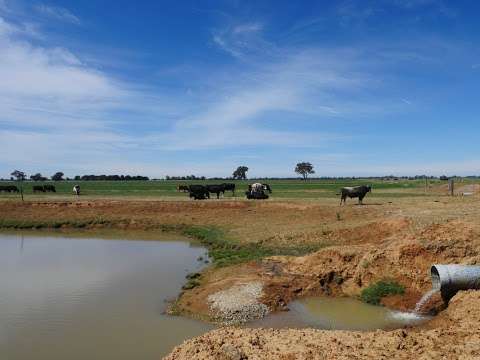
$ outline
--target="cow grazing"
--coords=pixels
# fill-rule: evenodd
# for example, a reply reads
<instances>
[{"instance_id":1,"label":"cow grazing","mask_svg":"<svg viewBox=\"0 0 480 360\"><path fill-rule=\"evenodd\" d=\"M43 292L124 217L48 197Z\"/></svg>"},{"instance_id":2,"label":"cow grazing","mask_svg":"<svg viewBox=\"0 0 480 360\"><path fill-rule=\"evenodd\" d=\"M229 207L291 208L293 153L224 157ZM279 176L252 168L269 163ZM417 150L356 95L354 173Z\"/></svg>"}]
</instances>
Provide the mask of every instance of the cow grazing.
<instances>
[{"instance_id":1,"label":"cow grazing","mask_svg":"<svg viewBox=\"0 0 480 360\"><path fill-rule=\"evenodd\" d=\"M177 185L177 192L189 192L189 186L187 185Z\"/></svg>"},{"instance_id":2,"label":"cow grazing","mask_svg":"<svg viewBox=\"0 0 480 360\"><path fill-rule=\"evenodd\" d=\"M262 185L264 189L264 191L268 191L271 195L272 191L271 188L269 184L262 184Z\"/></svg>"},{"instance_id":3,"label":"cow grazing","mask_svg":"<svg viewBox=\"0 0 480 360\"><path fill-rule=\"evenodd\" d=\"M217 195L217 199L219 199L220 195L221 192L223 196L225 192L225 188L224 184L219 184L221 185L214 184L216 185L206 185L206 187L209 193L213 193Z\"/></svg>"},{"instance_id":4,"label":"cow grazing","mask_svg":"<svg viewBox=\"0 0 480 360\"><path fill-rule=\"evenodd\" d=\"M17 188L18 187L14 185L10 185L6 187L8 188L8 192L13 192L18 193L21 191Z\"/></svg>"},{"instance_id":5,"label":"cow grazing","mask_svg":"<svg viewBox=\"0 0 480 360\"><path fill-rule=\"evenodd\" d=\"M343 187L341 190L341 198L340 205L345 204L346 204L346 199L347 197L352 198L358 198L359 200L359 205L363 204L363 199L369 191L370 193L371 191L371 186L363 185L362 186L348 187Z\"/></svg>"},{"instance_id":6,"label":"cow grazing","mask_svg":"<svg viewBox=\"0 0 480 360\"><path fill-rule=\"evenodd\" d=\"M44 186L44 191L47 192L56 192L56 189L54 185L44 185L43 188Z\"/></svg>"},{"instance_id":7,"label":"cow grazing","mask_svg":"<svg viewBox=\"0 0 480 360\"><path fill-rule=\"evenodd\" d=\"M46 191L43 185L34 185L32 188L33 193L40 192L44 192Z\"/></svg>"},{"instance_id":8,"label":"cow grazing","mask_svg":"<svg viewBox=\"0 0 480 360\"><path fill-rule=\"evenodd\" d=\"M0 192L17 192L18 194L19 190L15 185L2 185L4 186L0 186Z\"/></svg>"},{"instance_id":9,"label":"cow grazing","mask_svg":"<svg viewBox=\"0 0 480 360\"><path fill-rule=\"evenodd\" d=\"M73 193L77 196L81 195L80 194L80 186L78 185L74 185L73 189Z\"/></svg>"},{"instance_id":10,"label":"cow grazing","mask_svg":"<svg viewBox=\"0 0 480 360\"><path fill-rule=\"evenodd\" d=\"M224 187L225 191L232 191L232 196L235 196L235 183L224 183L222 184Z\"/></svg>"},{"instance_id":11,"label":"cow grazing","mask_svg":"<svg viewBox=\"0 0 480 360\"><path fill-rule=\"evenodd\" d=\"M189 188L189 194L190 198L194 198L196 200L204 200L202 199L210 198L210 195L208 189L203 185L190 185Z\"/></svg>"}]
</instances>

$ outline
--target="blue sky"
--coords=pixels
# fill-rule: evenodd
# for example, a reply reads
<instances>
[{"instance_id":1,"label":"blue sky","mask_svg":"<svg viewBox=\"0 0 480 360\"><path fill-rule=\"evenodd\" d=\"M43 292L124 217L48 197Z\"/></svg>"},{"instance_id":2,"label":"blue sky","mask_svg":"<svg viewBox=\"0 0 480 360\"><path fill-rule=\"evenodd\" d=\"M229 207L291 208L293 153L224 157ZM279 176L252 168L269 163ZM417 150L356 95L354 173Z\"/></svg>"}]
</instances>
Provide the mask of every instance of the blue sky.
<instances>
[{"instance_id":1,"label":"blue sky","mask_svg":"<svg viewBox=\"0 0 480 360\"><path fill-rule=\"evenodd\" d=\"M14 169L50 175L59 170L70 176L91 173L125 173L151 176L182 175L229 176L238 165L249 166L249 176L292 176L295 164L300 161L311 161L319 176L480 174L479 142L480 26L478 19L480 4L475 1L410 0L344 1L107 1L46 1L0 0L0 177L6 177Z\"/></svg>"}]
</instances>

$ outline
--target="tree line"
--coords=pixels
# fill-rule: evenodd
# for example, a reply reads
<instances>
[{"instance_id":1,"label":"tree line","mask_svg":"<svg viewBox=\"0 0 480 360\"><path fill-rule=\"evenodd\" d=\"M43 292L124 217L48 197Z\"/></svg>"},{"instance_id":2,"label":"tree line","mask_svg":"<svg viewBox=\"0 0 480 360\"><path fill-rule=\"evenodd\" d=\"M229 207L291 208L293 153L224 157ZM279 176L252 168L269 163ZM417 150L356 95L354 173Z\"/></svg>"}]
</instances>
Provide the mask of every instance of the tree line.
<instances>
[{"instance_id":1,"label":"tree line","mask_svg":"<svg viewBox=\"0 0 480 360\"><path fill-rule=\"evenodd\" d=\"M49 178L44 176L40 173L30 175L30 180L35 181L45 181L49 180L56 181L70 180L81 181L146 181L150 180L148 176L133 175L76 175L73 179L69 178L64 178L64 173L60 171L54 174ZM233 172L231 177L209 177L192 175L182 176L165 176L165 180L185 181L190 180L246 180L249 169L247 166L238 166ZM410 180L429 179L434 179L447 180L450 178L444 175L439 177L423 175L407 176L399 176L389 175L387 176L382 176L360 177L363 179L371 179L394 180L406 179ZM298 162L294 168L294 172L300 175L305 181L315 173L314 166L309 162ZM19 180L23 181L27 179L27 174L16 169L11 175L10 180ZM314 179L336 180L355 179L359 177L324 177L315 177ZM260 179L297 179L288 177L261 177Z\"/></svg>"},{"instance_id":2,"label":"tree line","mask_svg":"<svg viewBox=\"0 0 480 360\"><path fill-rule=\"evenodd\" d=\"M127 175L76 175L73 179L69 178L64 178L64 172L57 172L49 178L44 176L40 173L33 174L29 176L30 180L37 182L40 181L49 181L47 180L58 181L70 180L81 181L134 181L132 180L141 181L146 181L150 178L146 176L134 175L135 176ZM27 175L23 171L16 170L10 174L11 176L10 180L24 181L27 179Z\"/></svg>"}]
</instances>

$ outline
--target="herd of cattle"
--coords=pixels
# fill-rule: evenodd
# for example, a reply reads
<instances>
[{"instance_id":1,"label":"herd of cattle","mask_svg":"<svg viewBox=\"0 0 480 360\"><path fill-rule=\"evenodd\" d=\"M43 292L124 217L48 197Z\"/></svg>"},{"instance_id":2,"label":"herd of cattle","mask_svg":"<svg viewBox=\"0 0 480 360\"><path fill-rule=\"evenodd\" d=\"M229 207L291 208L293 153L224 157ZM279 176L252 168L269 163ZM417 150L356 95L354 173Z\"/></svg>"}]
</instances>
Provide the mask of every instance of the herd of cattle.
<instances>
[{"instance_id":1,"label":"herd of cattle","mask_svg":"<svg viewBox=\"0 0 480 360\"><path fill-rule=\"evenodd\" d=\"M211 194L216 194L217 199L219 199L221 193L224 197L225 191L231 191L233 196L235 196L235 183L221 183L223 184L204 185L200 185L196 184L192 185L177 185L177 191L189 193L190 198L197 200L209 199ZM248 190L244 193L248 199L268 199L268 193L273 193L269 184L253 183L255 184L248 185Z\"/></svg>"},{"instance_id":2,"label":"herd of cattle","mask_svg":"<svg viewBox=\"0 0 480 360\"><path fill-rule=\"evenodd\" d=\"M18 193L19 191L19 189L14 185L7 185L5 186L0 186L0 192Z\"/></svg>"},{"instance_id":3,"label":"herd of cattle","mask_svg":"<svg viewBox=\"0 0 480 360\"><path fill-rule=\"evenodd\" d=\"M33 193L40 192L56 192L55 186L53 185L34 185L32 189Z\"/></svg>"},{"instance_id":4,"label":"herd of cattle","mask_svg":"<svg viewBox=\"0 0 480 360\"><path fill-rule=\"evenodd\" d=\"M195 199L195 200L210 199L210 194L216 194L217 199L219 199L221 193L223 197L226 191L231 191L233 196L235 196L235 183L221 183L223 184L203 185L198 184L186 185L177 185L177 191L182 192L189 193L189 197ZM371 186L363 185L362 186L348 187L343 187L340 194L341 198L340 205L345 204L347 198L359 198L359 204L362 204L363 200L367 193L371 192ZM270 194L273 192L269 184L255 183L248 185L248 189L245 193L247 199L268 199ZM48 185L33 185L32 190L33 193L42 192L56 192L55 186L47 184ZM18 193L19 189L14 185L0 185L0 192ZM78 196L80 195L80 186L76 184L73 188L73 193Z\"/></svg>"},{"instance_id":5,"label":"herd of cattle","mask_svg":"<svg viewBox=\"0 0 480 360\"><path fill-rule=\"evenodd\" d=\"M197 184L193 185L177 185L177 191L182 192L189 193L189 197L197 200L210 199L210 194L216 194L218 200L220 198L220 194L224 195L226 191L232 191L232 195L235 195L235 183L221 183L223 184L207 185L201 185ZM345 204L347 197L352 198L359 198L359 204L363 204L363 200L367 193L371 192L371 186L367 185L360 185L362 186L346 187L341 188L341 198L340 205ZM248 185L248 189L245 193L247 199L268 199L272 191L270 184L255 183Z\"/></svg>"},{"instance_id":6,"label":"herd of cattle","mask_svg":"<svg viewBox=\"0 0 480 360\"><path fill-rule=\"evenodd\" d=\"M191 185L177 185L177 191L181 191L189 193L190 198L194 198L196 200L200 200L210 198L210 194L216 194L218 200L221 194L224 195L226 191L231 191L233 196L235 196L235 183L221 183L223 184L205 185L199 185L195 184Z\"/></svg>"}]
</instances>

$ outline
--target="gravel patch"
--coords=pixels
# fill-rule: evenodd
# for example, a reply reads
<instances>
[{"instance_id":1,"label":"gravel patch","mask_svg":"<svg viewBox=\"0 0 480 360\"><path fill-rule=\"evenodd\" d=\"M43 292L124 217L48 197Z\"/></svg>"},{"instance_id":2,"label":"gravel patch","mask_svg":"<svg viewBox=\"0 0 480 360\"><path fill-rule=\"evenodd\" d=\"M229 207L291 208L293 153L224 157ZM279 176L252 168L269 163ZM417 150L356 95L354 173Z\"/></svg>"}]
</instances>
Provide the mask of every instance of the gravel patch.
<instances>
[{"instance_id":1,"label":"gravel patch","mask_svg":"<svg viewBox=\"0 0 480 360\"><path fill-rule=\"evenodd\" d=\"M260 282L250 282L250 283L232 286L231 288L211 294L208 299L211 311L214 313L215 319L224 325L235 325L262 318L268 314L269 310L267 306L259 301L263 294L263 284Z\"/></svg>"}]
</instances>

